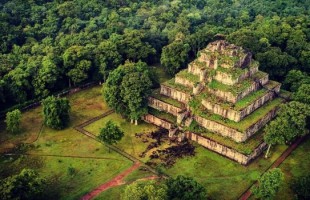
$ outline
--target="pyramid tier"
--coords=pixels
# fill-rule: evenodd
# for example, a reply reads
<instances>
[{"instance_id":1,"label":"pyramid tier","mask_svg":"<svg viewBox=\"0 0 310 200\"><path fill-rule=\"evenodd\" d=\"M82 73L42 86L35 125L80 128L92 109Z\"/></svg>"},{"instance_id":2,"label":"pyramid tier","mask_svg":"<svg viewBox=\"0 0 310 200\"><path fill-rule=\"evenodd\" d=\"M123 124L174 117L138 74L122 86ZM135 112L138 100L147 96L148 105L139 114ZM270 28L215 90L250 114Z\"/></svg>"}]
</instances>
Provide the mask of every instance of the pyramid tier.
<instances>
[{"instance_id":1,"label":"pyramid tier","mask_svg":"<svg viewBox=\"0 0 310 200\"><path fill-rule=\"evenodd\" d=\"M167 81L160 85L160 94L163 95L164 95L173 99L181 102L187 104L191 98L191 95L193 91L194 90L183 85L176 83L174 78Z\"/></svg>"},{"instance_id":2,"label":"pyramid tier","mask_svg":"<svg viewBox=\"0 0 310 200\"><path fill-rule=\"evenodd\" d=\"M269 79L268 74L259 71L259 72L255 73L253 76L248 78L237 84L233 85L227 85L222 83L215 80L212 80L206 87L207 91L212 94L225 101L233 103L237 103L240 100L253 92L257 91L259 89L269 81ZM260 75L262 74L263 76Z\"/></svg>"},{"instance_id":3,"label":"pyramid tier","mask_svg":"<svg viewBox=\"0 0 310 200\"><path fill-rule=\"evenodd\" d=\"M213 113L233 121L238 122L262 106L267 102L273 99L279 93L280 83L270 81L265 85L268 89L263 88L256 91L247 96L239 101L235 104L223 101L211 94L206 91L201 92L200 96L202 105L208 110Z\"/></svg>"},{"instance_id":4,"label":"pyramid tier","mask_svg":"<svg viewBox=\"0 0 310 200\"><path fill-rule=\"evenodd\" d=\"M242 48L231 44L223 40L219 41L213 42L208 45L206 49L200 51L199 54L198 60L201 62L205 62L207 67L212 69L216 69L218 65L220 65L225 68L233 68L238 67L243 68L247 66L250 62L252 58L252 53L248 52Z\"/></svg>"},{"instance_id":5,"label":"pyramid tier","mask_svg":"<svg viewBox=\"0 0 310 200\"><path fill-rule=\"evenodd\" d=\"M237 142L244 142L269 122L273 118L275 117L279 104L283 103L283 99L279 98L273 99L275 100L270 101L247 116L239 122L231 121L233 120L226 119L219 115L212 113L205 108L201 103L199 99L194 98L190 103L190 109L194 115L194 119L203 127L215 133L222 135L222 136L231 138Z\"/></svg>"}]
</instances>

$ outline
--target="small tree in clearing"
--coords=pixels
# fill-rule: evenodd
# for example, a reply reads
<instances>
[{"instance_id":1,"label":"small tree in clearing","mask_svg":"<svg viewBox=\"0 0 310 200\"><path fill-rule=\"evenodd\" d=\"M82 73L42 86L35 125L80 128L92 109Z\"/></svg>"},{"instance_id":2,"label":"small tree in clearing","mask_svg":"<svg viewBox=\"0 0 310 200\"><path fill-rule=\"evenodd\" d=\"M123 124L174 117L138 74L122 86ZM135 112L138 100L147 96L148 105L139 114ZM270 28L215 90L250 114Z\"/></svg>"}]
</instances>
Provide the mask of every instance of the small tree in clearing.
<instances>
[{"instance_id":1,"label":"small tree in clearing","mask_svg":"<svg viewBox=\"0 0 310 200\"><path fill-rule=\"evenodd\" d=\"M258 186L254 187L254 188L252 191L256 198L267 200L268 200L272 199L275 195L284 179L284 176L282 172L278 167L267 172L260 178L258 182Z\"/></svg>"},{"instance_id":2,"label":"small tree in clearing","mask_svg":"<svg viewBox=\"0 0 310 200\"><path fill-rule=\"evenodd\" d=\"M124 135L124 132L116 125L111 121L108 121L106 124L106 126L100 130L100 135L98 137L101 141L105 143L110 145L115 144L119 141L121 140ZM110 149L109 147L109 151L110 153Z\"/></svg>"},{"instance_id":3,"label":"small tree in clearing","mask_svg":"<svg viewBox=\"0 0 310 200\"><path fill-rule=\"evenodd\" d=\"M16 109L12 111L7 113L6 116L5 123L6 121L7 129L6 127L7 131L8 131L12 133L16 133L20 131L21 112L19 111L21 110Z\"/></svg>"}]
</instances>

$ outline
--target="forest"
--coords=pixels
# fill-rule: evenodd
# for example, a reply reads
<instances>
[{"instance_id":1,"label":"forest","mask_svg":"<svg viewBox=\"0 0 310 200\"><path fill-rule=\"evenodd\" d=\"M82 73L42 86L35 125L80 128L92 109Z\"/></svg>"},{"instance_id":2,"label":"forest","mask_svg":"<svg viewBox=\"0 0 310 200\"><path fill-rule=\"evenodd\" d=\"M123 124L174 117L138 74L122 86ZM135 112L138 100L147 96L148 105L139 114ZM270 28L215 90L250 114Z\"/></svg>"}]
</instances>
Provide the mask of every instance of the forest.
<instances>
[{"instance_id":1,"label":"forest","mask_svg":"<svg viewBox=\"0 0 310 200\"><path fill-rule=\"evenodd\" d=\"M249 49L253 52L254 58L260 62L261 70L269 73L272 79L285 82L284 86L290 90L296 90L296 81L309 82L310 62L310 2L306 0L255 0L251 1L243 0L160 0L156 1L152 0L75 0L71 1L57 0L2 0L0 4L0 47L0 112L4 113L13 106L19 107L33 101L41 99L68 88L91 82L104 82L111 71L128 60L134 62L141 61L150 66L161 64L169 74L173 75L195 58L198 51L217 38L225 38L231 42Z\"/></svg>"}]
</instances>

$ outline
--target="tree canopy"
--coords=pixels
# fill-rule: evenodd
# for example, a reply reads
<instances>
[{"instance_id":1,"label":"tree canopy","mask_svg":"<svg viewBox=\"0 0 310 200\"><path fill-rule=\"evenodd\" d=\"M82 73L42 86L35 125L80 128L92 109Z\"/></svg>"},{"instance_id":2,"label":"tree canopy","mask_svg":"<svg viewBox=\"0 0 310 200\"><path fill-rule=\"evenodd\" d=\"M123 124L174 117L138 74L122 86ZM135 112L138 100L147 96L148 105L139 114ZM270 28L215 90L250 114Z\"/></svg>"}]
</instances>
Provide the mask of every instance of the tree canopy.
<instances>
[{"instance_id":1,"label":"tree canopy","mask_svg":"<svg viewBox=\"0 0 310 200\"><path fill-rule=\"evenodd\" d=\"M19 174L8 177L1 181L0 188L0 195L1 199L6 200L13 200L11 199L17 200L30 199L28 200L37 199L41 199L44 189L45 184L45 180L39 176L37 172L31 169L23 169Z\"/></svg>"},{"instance_id":2,"label":"tree canopy","mask_svg":"<svg viewBox=\"0 0 310 200\"><path fill-rule=\"evenodd\" d=\"M282 169L276 168L274 169L272 169L263 174L263 175L258 181L258 186L254 187L254 188L252 191L255 197L257 198L266 200L273 199L273 198L279 189L284 179L284 176L281 170Z\"/></svg>"},{"instance_id":3,"label":"tree canopy","mask_svg":"<svg viewBox=\"0 0 310 200\"><path fill-rule=\"evenodd\" d=\"M202 200L206 199L207 195L206 189L192 178L183 176L178 176L174 179L175 178L169 178L166 182L168 189L167 191L168 199L177 199L190 200L194 199L198 200Z\"/></svg>"},{"instance_id":4,"label":"tree canopy","mask_svg":"<svg viewBox=\"0 0 310 200\"><path fill-rule=\"evenodd\" d=\"M161 184L153 182L143 183L134 182L126 187L122 197L123 200L142 200L146 199L151 200L166 200L167 198L167 188L165 184Z\"/></svg>"},{"instance_id":5,"label":"tree canopy","mask_svg":"<svg viewBox=\"0 0 310 200\"><path fill-rule=\"evenodd\" d=\"M151 75L147 65L144 63L139 61L139 63L127 62L111 72L106 82L103 87L103 94L104 98L108 105L112 108L117 112L137 122L138 119L147 112L147 98L151 91L151 88L153 84L150 77Z\"/></svg>"},{"instance_id":6,"label":"tree canopy","mask_svg":"<svg viewBox=\"0 0 310 200\"><path fill-rule=\"evenodd\" d=\"M296 1L285 0L219 1L196 0L192 1L183 0L171 1L127 1L75 0L65 1L61 0L35 1L5 0L0 4L1 15L0 48L0 112L14 105L39 98L43 98L68 87L94 81L105 81L109 73L127 60L136 62L140 60L150 65L161 63L170 74L174 74L197 56L197 52L215 39L217 34L224 35L229 41L250 49L253 53L254 58L260 61L262 70L270 74L272 79L280 81L284 80L287 73L293 69L306 73L310 73L309 26L309 1L304 0Z\"/></svg>"},{"instance_id":7,"label":"tree canopy","mask_svg":"<svg viewBox=\"0 0 310 200\"><path fill-rule=\"evenodd\" d=\"M114 144L121 140L124 135L124 132L115 124L111 121L108 121L105 126L105 127L100 130L100 134L99 134L98 138L105 143L109 144L110 145Z\"/></svg>"},{"instance_id":8,"label":"tree canopy","mask_svg":"<svg viewBox=\"0 0 310 200\"><path fill-rule=\"evenodd\" d=\"M70 120L70 114L69 116L70 109L70 105L68 99L64 98L57 98L53 96L48 97L42 101L43 106L44 124L51 128L60 130L61 129L65 128L68 124Z\"/></svg>"},{"instance_id":9,"label":"tree canopy","mask_svg":"<svg viewBox=\"0 0 310 200\"><path fill-rule=\"evenodd\" d=\"M21 130L20 129L21 113L20 110L17 109L7 113L6 116L6 120L5 118L6 125L7 127L6 126L7 131L8 131L12 133L17 133Z\"/></svg>"},{"instance_id":10,"label":"tree canopy","mask_svg":"<svg viewBox=\"0 0 310 200\"><path fill-rule=\"evenodd\" d=\"M265 142L269 145L268 149L266 153L267 158L269 151L271 145L280 144L284 144L293 141L296 137L304 135L307 133L307 121L310 115L309 105L304 104L296 101L292 101L282 106L277 118L265 127L265 133L264 138Z\"/></svg>"}]
</instances>

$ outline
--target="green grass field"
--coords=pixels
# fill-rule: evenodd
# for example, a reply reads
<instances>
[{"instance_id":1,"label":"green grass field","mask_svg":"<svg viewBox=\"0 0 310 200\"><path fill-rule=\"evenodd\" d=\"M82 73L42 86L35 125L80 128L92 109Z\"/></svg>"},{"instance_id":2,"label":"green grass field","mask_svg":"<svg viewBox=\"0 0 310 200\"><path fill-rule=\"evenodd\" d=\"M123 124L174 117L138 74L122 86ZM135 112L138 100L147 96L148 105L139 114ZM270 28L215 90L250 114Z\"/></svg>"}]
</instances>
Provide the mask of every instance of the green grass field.
<instances>
[{"instance_id":1,"label":"green grass field","mask_svg":"<svg viewBox=\"0 0 310 200\"><path fill-rule=\"evenodd\" d=\"M115 176L119 173L132 165L132 162L125 158L114 152L108 153L108 149L103 145L85 136L73 129L73 127L108 110L107 106L103 102L101 94L101 87L96 87L91 89L79 92L69 97L70 103L72 108L71 115L71 122L69 127L60 131L53 130L45 127L37 141L31 144L31 147L25 153L36 155L55 155L55 157L36 156L6 157L1 157L1 177L3 178L9 175L17 173L24 167L37 169L40 174L52 183L53 187L48 187L48 193L57 195L56 199L77 199L88 192ZM0 150L7 151L8 147L12 147L22 142L32 142L36 138L42 122L41 107L23 113L22 125L23 133L16 135L11 135L3 131L0 133L2 141L5 139L11 139L1 144ZM58 156L100 157L109 159L77 158L67 158ZM74 174L69 174L69 168L73 168Z\"/></svg>"},{"instance_id":2,"label":"green grass field","mask_svg":"<svg viewBox=\"0 0 310 200\"><path fill-rule=\"evenodd\" d=\"M143 161L147 161L148 159L147 157L143 158L140 158L139 155L147 148L148 144L149 143L143 143L140 138L135 138L135 133L145 133L157 130L157 127L153 125L142 122L137 126L136 126L132 124L128 121L120 116L119 114L113 113L95 122L90 125L85 127L86 130L96 135L99 135L100 129L105 126L106 122L110 120L117 124L120 128L124 131L125 135L120 142L119 142L115 145L124 151ZM148 139L151 140L153 139Z\"/></svg>"},{"instance_id":3,"label":"green grass field","mask_svg":"<svg viewBox=\"0 0 310 200\"><path fill-rule=\"evenodd\" d=\"M276 199L294 199L294 193L291 188L291 184L293 184L294 180L307 174L309 175L310 173L309 171L310 167L310 154L309 156L310 148L310 137L308 137L306 141L305 141L294 151L292 153L280 166L280 168L284 174L285 175L285 179L284 184L282 184L280 189L277 195Z\"/></svg>"},{"instance_id":4,"label":"green grass field","mask_svg":"<svg viewBox=\"0 0 310 200\"><path fill-rule=\"evenodd\" d=\"M196 155L192 157L188 157L177 161L173 167L168 169L163 169L166 173L174 177L180 175L190 176L206 187L208 193L212 199L236 199L256 180L260 177L260 176L283 151L287 146L279 146L272 150L272 154L270 158L266 159L261 156L261 157L257 159L247 166L243 166L235 162L223 157L200 146L196 145Z\"/></svg>"}]
</instances>

